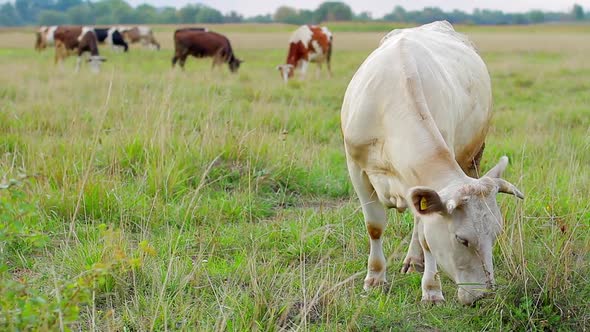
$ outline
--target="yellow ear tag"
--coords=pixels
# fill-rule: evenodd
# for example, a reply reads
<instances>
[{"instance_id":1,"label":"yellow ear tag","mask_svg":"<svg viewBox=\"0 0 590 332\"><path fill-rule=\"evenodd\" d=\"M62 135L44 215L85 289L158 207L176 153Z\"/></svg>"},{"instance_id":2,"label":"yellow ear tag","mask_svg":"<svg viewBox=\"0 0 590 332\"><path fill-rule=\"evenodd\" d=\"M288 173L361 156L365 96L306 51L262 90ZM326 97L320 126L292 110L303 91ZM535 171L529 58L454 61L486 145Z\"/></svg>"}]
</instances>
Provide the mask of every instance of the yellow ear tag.
<instances>
[{"instance_id":1,"label":"yellow ear tag","mask_svg":"<svg viewBox=\"0 0 590 332\"><path fill-rule=\"evenodd\" d=\"M420 201L420 210L423 211L427 209L427 202L425 197L422 197Z\"/></svg>"}]
</instances>

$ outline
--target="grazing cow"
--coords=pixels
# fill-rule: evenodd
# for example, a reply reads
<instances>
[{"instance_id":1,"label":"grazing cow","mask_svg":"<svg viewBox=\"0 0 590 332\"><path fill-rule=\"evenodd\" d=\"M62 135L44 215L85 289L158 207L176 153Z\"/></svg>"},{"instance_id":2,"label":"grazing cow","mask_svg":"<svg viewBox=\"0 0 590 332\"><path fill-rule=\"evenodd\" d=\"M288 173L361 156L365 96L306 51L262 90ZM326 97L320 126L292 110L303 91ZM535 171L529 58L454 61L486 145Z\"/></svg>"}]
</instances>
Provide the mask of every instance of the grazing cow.
<instances>
[{"instance_id":1,"label":"grazing cow","mask_svg":"<svg viewBox=\"0 0 590 332\"><path fill-rule=\"evenodd\" d=\"M179 29L174 32L175 54L172 60L173 68L178 60L181 68L184 70L184 66L187 56L191 55L198 58L205 57L213 57L212 68L223 63L228 63L231 72L236 72L243 61L235 57L229 40L223 35L205 30L193 28L187 29Z\"/></svg>"},{"instance_id":2,"label":"grazing cow","mask_svg":"<svg viewBox=\"0 0 590 332\"><path fill-rule=\"evenodd\" d=\"M126 41L131 44L139 42L144 46L150 47L154 47L159 50L160 49L160 45L156 40L152 31L150 27L145 26L141 26L129 27L121 26L116 28L123 36Z\"/></svg>"},{"instance_id":3,"label":"grazing cow","mask_svg":"<svg viewBox=\"0 0 590 332\"><path fill-rule=\"evenodd\" d=\"M176 30L177 32L180 31L201 31L206 32L210 31L206 28L202 27L191 27L187 28L181 28Z\"/></svg>"},{"instance_id":4,"label":"grazing cow","mask_svg":"<svg viewBox=\"0 0 590 332\"><path fill-rule=\"evenodd\" d=\"M128 45L125 41L121 33L115 28L111 27L112 28L93 28L96 35L98 43L106 43L112 46L114 50L115 47L121 47L124 49L124 53L128 51Z\"/></svg>"},{"instance_id":5,"label":"grazing cow","mask_svg":"<svg viewBox=\"0 0 590 332\"><path fill-rule=\"evenodd\" d=\"M365 223L370 239L369 269L363 285L366 289L386 282L386 261L382 249L382 235L386 225L385 207L403 211L409 206L414 215L414 229L402 272L406 273L413 269L424 269L422 280L422 301L436 303L444 300L436 263L458 284L458 297L461 303L470 304L486 294L494 283L492 247L503 226L503 221L496 199L496 193L508 193L523 199L523 194L512 184L500 178L508 163L508 157L502 157L499 163L481 178L469 177L476 174L490 120L492 99L490 79L486 66L466 37L456 32L448 22L442 21L415 28L395 30L388 34L362 64L348 85L341 110L341 122L348 168L353 186L361 202Z\"/></svg>"},{"instance_id":6,"label":"grazing cow","mask_svg":"<svg viewBox=\"0 0 590 332\"><path fill-rule=\"evenodd\" d=\"M327 63L328 73L331 77L331 68L330 64L332 49L332 33L326 27L322 27L309 25L303 25L296 30L292 35L289 41L289 49L287 57L286 64L280 65L276 67L279 71L285 83L293 76L295 68L300 68L302 80L304 78L307 68L309 62L314 62L318 64L318 76L323 62Z\"/></svg>"},{"instance_id":7,"label":"grazing cow","mask_svg":"<svg viewBox=\"0 0 590 332\"><path fill-rule=\"evenodd\" d=\"M54 45L54 33L58 26L41 26L36 33L36 37L35 48L37 51L41 51L46 48Z\"/></svg>"},{"instance_id":8,"label":"grazing cow","mask_svg":"<svg viewBox=\"0 0 590 332\"><path fill-rule=\"evenodd\" d=\"M100 63L107 60L99 55L96 36L93 27L69 26L59 26L55 31L55 62L56 64L62 61L69 55L69 53L75 50L78 56L76 67L76 72L79 71L82 54L86 52L90 53L89 61L93 72L98 72L100 69Z\"/></svg>"}]
</instances>

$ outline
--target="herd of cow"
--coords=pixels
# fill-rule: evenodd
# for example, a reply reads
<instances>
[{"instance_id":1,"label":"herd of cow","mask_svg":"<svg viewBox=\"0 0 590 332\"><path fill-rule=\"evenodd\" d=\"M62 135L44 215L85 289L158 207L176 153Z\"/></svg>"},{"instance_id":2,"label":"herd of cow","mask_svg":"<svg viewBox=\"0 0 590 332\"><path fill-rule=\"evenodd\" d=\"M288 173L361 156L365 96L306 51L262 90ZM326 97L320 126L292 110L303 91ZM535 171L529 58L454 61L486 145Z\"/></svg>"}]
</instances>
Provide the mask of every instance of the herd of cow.
<instances>
[{"instance_id":1,"label":"herd of cow","mask_svg":"<svg viewBox=\"0 0 590 332\"><path fill-rule=\"evenodd\" d=\"M116 26L105 28L101 28L86 26L42 26L36 33L35 49L42 50L49 46L55 46L55 64L59 63L70 54L78 54L76 72L80 69L83 53L89 53L88 61L91 65L91 69L95 72L99 71L101 62L107 60L99 54L98 44L107 44L116 49L122 49L126 53L129 48L128 44L140 42L145 46L159 49L160 45L156 40L151 29L146 26ZM207 57L213 57L213 67L220 64L227 63L231 72L236 72L243 61L237 58L227 37L221 34L202 28L183 28L175 30L173 38L175 50L172 62L173 67L178 63L183 70L187 56L191 55L198 58ZM319 67L325 62L331 77L331 70L330 61L332 50L332 34L326 27L303 25L294 32L289 41L289 47L286 64L276 66L285 82L293 76L295 68L300 68L302 78L305 74L309 62L318 63Z\"/></svg>"},{"instance_id":2,"label":"herd of cow","mask_svg":"<svg viewBox=\"0 0 590 332\"><path fill-rule=\"evenodd\" d=\"M507 193L522 199L523 195L514 185L501 178L509 160L503 156L497 165L480 178L479 167L491 118L492 100L490 77L485 64L467 37L456 32L445 20L413 28L393 30L381 40L379 47L367 57L348 84L341 111L341 125L348 169L353 186L360 200L370 243L367 274L364 283L366 289L386 283L386 261L382 247L382 235L387 225L385 208L394 208L401 212L409 208L414 216L414 228L402 272L422 271L422 300L435 303L444 300L437 266L441 267L458 285L458 296L461 303L470 304L489 293L494 284L492 249L496 238L503 228L503 219L496 200L496 193ZM97 63L103 59L98 56L97 43L104 42L127 49L129 42L140 41L146 45L159 46L148 27L98 29L85 27L44 27L38 32L37 49L55 43L57 62L67 50L78 49L78 68L81 52L90 52L90 62ZM287 81L298 67L304 76L309 62L326 63L331 76L332 33L325 27L305 25L298 28L291 36L286 63L277 67L283 80ZM225 36L199 28L177 29L174 34L175 53L171 64L183 67L188 55L214 58L213 66L226 62L232 72L237 71L242 61L235 57L230 42Z\"/></svg>"}]
</instances>

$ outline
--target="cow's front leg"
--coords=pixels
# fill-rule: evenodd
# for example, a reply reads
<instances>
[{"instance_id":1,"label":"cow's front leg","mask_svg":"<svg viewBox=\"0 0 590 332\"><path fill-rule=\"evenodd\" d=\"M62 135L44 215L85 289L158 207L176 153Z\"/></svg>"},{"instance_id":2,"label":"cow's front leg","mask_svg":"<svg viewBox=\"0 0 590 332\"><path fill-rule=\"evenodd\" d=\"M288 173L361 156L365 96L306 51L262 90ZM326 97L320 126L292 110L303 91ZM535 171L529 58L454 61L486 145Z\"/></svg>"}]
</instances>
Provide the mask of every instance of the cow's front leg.
<instances>
[{"instance_id":1,"label":"cow's front leg","mask_svg":"<svg viewBox=\"0 0 590 332\"><path fill-rule=\"evenodd\" d=\"M316 72L316 79L318 79L318 81L321 77L322 63L320 62L318 62L318 64Z\"/></svg>"},{"instance_id":2,"label":"cow's front leg","mask_svg":"<svg viewBox=\"0 0 590 332\"><path fill-rule=\"evenodd\" d=\"M418 230L420 226L421 227L419 218L415 216L414 219L414 226L411 239L408 250L407 254L404 260L403 265L401 272L404 273L409 273L413 271L422 272L424 271L424 254L421 246L419 240Z\"/></svg>"},{"instance_id":3,"label":"cow's front leg","mask_svg":"<svg viewBox=\"0 0 590 332\"><path fill-rule=\"evenodd\" d=\"M427 248L423 248L424 256L424 272L421 283L422 291L422 302L436 304L444 302L439 274L437 270L436 261L431 252Z\"/></svg>"},{"instance_id":4,"label":"cow's front leg","mask_svg":"<svg viewBox=\"0 0 590 332\"><path fill-rule=\"evenodd\" d=\"M368 290L372 287L386 283L386 262L382 247L382 236L386 226L386 215L385 210L379 201L376 193L365 172L353 161L349 157L348 164L348 168L353 186L360 200L364 217L366 228L370 239L370 252L368 260L368 271L364 283L364 289Z\"/></svg>"}]
</instances>

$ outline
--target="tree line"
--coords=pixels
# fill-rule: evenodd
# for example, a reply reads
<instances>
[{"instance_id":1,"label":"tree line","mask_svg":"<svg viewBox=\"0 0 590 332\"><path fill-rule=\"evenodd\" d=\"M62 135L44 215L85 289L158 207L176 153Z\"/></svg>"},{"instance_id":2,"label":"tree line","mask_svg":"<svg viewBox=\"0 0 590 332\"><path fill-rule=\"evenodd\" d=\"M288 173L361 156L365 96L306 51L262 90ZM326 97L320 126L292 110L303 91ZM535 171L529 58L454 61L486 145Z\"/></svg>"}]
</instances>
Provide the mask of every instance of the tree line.
<instances>
[{"instance_id":1,"label":"tree line","mask_svg":"<svg viewBox=\"0 0 590 332\"><path fill-rule=\"evenodd\" d=\"M427 7L421 10L409 11L398 5L391 12L380 18L373 18L369 12L354 13L348 4L337 1L328 1L321 4L314 10L298 9L286 6L281 7L271 14L246 17L234 11L223 14L218 10L202 4L189 4L181 8L169 7L156 7L146 4L133 7L123 0L101 0L97 1L81 0L16 0L0 5L0 26L43 25L77 24L82 25L137 24L180 24L203 23L234 23L245 22L268 23L274 22L296 24L317 23L329 21L389 21L403 23L416 23L421 24L438 20L447 20L452 23L494 25L517 24L531 24L549 22L580 21L590 20L580 5L574 4L569 12L544 12L536 9L525 13L505 13L499 10L477 9L470 13L459 10L446 12L437 7Z\"/></svg>"}]
</instances>

